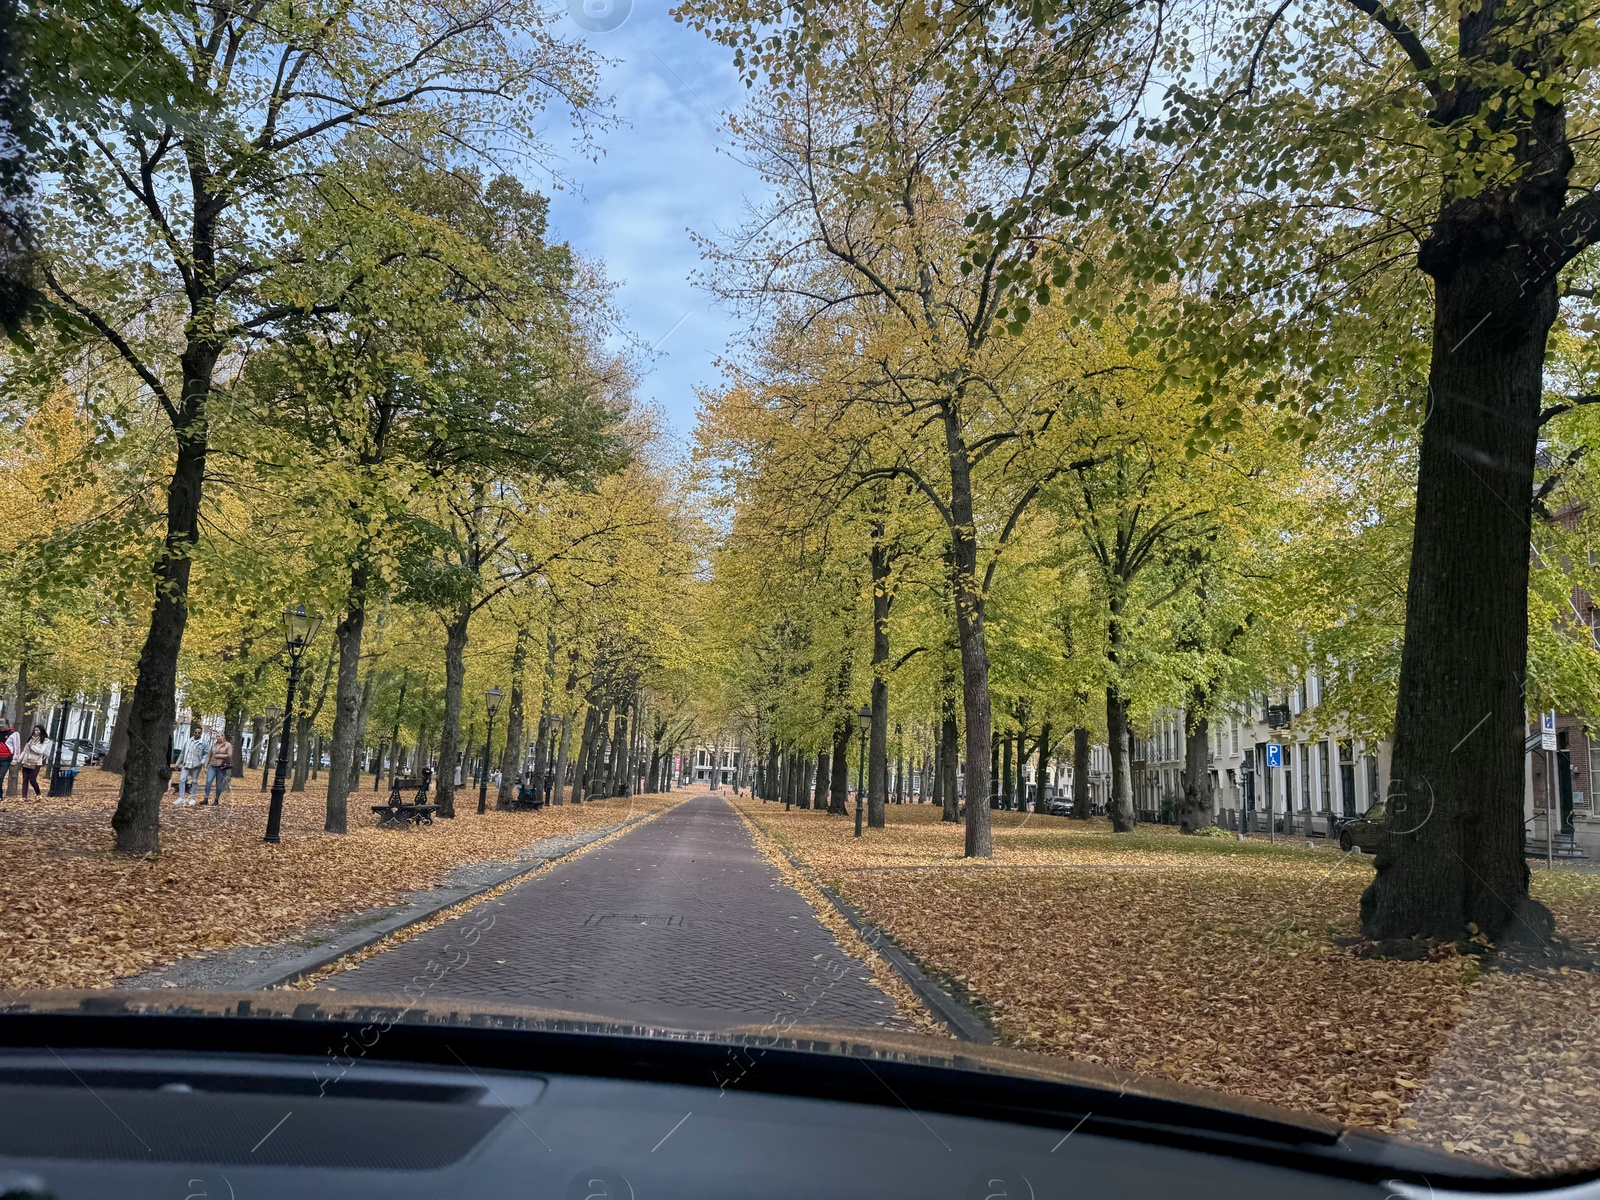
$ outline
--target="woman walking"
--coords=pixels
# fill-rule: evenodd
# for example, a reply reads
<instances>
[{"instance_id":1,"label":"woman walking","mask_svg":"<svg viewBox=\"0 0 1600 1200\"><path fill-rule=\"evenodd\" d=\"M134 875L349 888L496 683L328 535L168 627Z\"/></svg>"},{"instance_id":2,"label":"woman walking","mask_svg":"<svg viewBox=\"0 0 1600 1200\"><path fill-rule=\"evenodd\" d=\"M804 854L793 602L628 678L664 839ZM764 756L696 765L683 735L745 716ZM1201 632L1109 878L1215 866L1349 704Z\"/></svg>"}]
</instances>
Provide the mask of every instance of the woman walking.
<instances>
[{"instance_id":1,"label":"woman walking","mask_svg":"<svg viewBox=\"0 0 1600 1200\"><path fill-rule=\"evenodd\" d=\"M46 735L43 725L35 725L29 740L15 757L22 779L21 795L26 796L30 786L37 797L41 794L38 784L38 772L48 761L53 745Z\"/></svg>"},{"instance_id":2,"label":"woman walking","mask_svg":"<svg viewBox=\"0 0 1600 1200\"><path fill-rule=\"evenodd\" d=\"M214 806L219 805L222 793L229 788L233 751L224 731L218 734L212 743L207 762L207 768L201 806L209 801ZM215 786L215 799L211 799L213 786Z\"/></svg>"}]
</instances>

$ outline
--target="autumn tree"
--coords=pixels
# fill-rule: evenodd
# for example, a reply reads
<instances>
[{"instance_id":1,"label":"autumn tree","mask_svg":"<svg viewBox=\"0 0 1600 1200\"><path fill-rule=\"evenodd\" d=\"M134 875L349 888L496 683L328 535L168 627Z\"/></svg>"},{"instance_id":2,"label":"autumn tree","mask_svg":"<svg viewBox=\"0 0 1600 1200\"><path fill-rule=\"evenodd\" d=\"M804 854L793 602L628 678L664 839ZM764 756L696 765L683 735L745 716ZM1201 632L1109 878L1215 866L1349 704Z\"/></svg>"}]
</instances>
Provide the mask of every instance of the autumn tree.
<instances>
[{"instance_id":1,"label":"autumn tree","mask_svg":"<svg viewBox=\"0 0 1600 1200\"><path fill-rule=\"evenodd\" d=\"M287 282L302 277L287 216L337 152L342 135L359 126L392 132L423 129L469 154L494 126L497 140L537 150L531 115L553 97L584 113L594 102L590 56L550 31L551 13L515 0L493 0L449 13L370 5L284 10L272 14L200 2L173 5L155 30L163 47L186 67L186 86L152 105L109 92L51 122L49 163L66 182L45 204L39 268L44 296L60 319L74 323L126 360L159 405L173 438L165 536L154 562L154 604L130 709L128 762L114 825L118 850L142 854L159 848L158 804L167 776L165 741L173 719L177 663L186 619L190 562L199 531L213 393L245 347L272 335L293 315L339 308L342 292L307 294Z\"/></svg>"}]
</instances>

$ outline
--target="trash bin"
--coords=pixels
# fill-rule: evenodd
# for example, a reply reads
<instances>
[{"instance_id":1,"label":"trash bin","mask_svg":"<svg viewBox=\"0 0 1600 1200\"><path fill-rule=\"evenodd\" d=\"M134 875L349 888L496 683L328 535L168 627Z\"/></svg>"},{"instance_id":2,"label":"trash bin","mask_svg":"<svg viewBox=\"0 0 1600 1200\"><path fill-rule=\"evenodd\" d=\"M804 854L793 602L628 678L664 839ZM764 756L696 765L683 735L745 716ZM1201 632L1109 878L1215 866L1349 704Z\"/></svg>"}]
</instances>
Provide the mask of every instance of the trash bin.
<instances>
[{"instance_id":1,"label":"trash bin","mask_svg":"<svg viewBox=\"0 0 1600 1200\"><path fill-rule=\"evenodd\" d=\"M67 768L57 771L50 781L48 791L48 795L52 797L72 796L75 779L78 773L77 768Z\"/></svg>"}]
</instances>

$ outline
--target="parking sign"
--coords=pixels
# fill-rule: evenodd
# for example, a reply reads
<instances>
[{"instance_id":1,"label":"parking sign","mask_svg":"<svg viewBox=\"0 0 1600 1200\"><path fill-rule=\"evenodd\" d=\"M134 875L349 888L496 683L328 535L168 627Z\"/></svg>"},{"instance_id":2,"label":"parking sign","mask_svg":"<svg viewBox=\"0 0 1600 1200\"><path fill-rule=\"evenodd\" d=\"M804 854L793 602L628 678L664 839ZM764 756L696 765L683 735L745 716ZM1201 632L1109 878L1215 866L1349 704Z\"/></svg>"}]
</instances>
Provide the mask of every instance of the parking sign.
<instances>
[{"instance_id":1,"label":"parking sign","mask_svg":"<svg viewBox=\"0 0 1600 1200\"><path fill-rule=\"evenodd\" d=\"M1268 768L1280 768L1282 764L1282 745L1275 743L1267 743L1266 748L1266 764Z\"/></svg>"},{"instance_id":2,"label":"parking sign","mask_svg":"<svg viewBox=\"0 0 1600 1200\"><path fill-rule=\"evenodd\" d=\"M1542 715L1541 730L1541 749L1548 751L1557 749L1555 713L1553 710Z\"/></svg>"}]
</instances>

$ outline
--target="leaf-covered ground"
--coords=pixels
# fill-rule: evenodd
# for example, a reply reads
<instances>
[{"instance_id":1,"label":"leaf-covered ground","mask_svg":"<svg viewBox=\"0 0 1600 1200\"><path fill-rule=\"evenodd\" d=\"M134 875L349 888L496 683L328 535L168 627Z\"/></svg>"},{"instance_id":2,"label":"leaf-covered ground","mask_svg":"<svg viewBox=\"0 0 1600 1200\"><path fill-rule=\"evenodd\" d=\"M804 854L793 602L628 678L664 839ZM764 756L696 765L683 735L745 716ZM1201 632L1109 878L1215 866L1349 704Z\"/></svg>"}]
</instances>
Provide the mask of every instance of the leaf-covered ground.
<instances>
[{"instance_id":1,"label":"leaf-covered ground","mask_svg":"<svg viewBox=\"0 0 1600 1200\"><path fill-rule=\"evenodd\" d=\"M1342 941L1357 934L1357 899L1371 877L1370 860L1300 843L1187 838L1162 827L1114 836L1105 822L994 812L996 856L988 861L963 860L960 827L940 824L932 806L889 807L887 827L855 842L851 820L745 800L742 809L932 969L964 988L1007 1040L1020 1047L1155 1074L1386 1131L1523 1171L1544 1173L1600 1163L1600 975L1564 967L1483 971L1478 960L1446 950L1423 962L1367 958ZM1579 942L1600 943L1600 875L1536 870L1533 894L1553 908L1562 932Z\"/></svg>"},{"instance_id":2,"label":"leaf-covered ground","mask_svg":"<svg viewBox=\"0 0 1600 1200\"><path fill-rule=\"evenodd\" d=\"M536 813L476 813L476 789L458 791L458 818L415 829L379 829L368 807L375 802L369 790L351 798L349 834L324 834L325 778L287 796L280 845L263 844L268 802L258 775L248 776L221 807L162 807L162 853L151 860L113 855L110 824L118 778L86 769L72 798L4 798L0 807L0 989L100 987L183 958L232 947L275 942L352 911L398 902L407 891L429 886L460 864L509 859L534 840L617 823L686 798L681 792L547 808Z\"/></svg>"}]
</instances>

